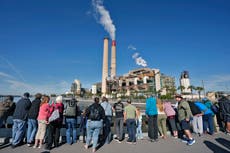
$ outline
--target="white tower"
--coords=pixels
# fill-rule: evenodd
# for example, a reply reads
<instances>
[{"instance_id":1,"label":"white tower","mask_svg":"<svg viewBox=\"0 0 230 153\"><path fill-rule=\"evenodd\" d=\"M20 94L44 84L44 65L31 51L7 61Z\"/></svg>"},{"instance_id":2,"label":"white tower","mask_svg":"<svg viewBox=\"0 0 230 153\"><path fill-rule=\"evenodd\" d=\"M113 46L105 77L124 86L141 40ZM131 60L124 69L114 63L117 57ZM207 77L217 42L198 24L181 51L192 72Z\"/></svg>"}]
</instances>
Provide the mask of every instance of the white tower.
<instances>
[{"instance_id":1,"label":"white tower","mask_svg":"<svg viewBox=\"0 0 230 153\"><path fill-rule=\"evenodd\" d=\"M186 88L182 90L182 93L191 93L191 89L188 88L190 85L189 72L187 71L183 71L181 74L180 81L180 85Z\"/></svg>"},{"instance_id":2,"label":"white tower","mask_svg":"<svg viewBox=\"0 0 230 153\"><path fill-rule=\"evenodd\" d=\"M108 77L108 38L104 38L104 46L103 55L103 59L102 74L102 94L105 95L106 95L107 89L106 91L107 86L107 82L106 81Z\"/></svg>"}]
</instances>

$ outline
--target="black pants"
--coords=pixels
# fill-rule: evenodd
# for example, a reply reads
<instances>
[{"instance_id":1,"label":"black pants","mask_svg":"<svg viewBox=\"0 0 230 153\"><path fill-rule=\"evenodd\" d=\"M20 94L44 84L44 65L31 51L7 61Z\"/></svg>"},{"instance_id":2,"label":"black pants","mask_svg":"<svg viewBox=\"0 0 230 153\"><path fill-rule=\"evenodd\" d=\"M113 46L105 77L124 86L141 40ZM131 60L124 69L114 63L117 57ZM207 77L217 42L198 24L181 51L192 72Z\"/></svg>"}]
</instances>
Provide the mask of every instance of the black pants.
<instances>
[{"instance_id":1,"label":"black pants","mask_svg":"<svg viewBox=\"0 0 230 153\"><path fill-rule=\"evenodd\" d=\"M85 143L87 134L87 132L86 128L82 128L82 129L83 142Z\"/></svg>"},{"instance_id":2,"label":"black pants","mask_svg":"<svg viewBox=\"0 0 230 153\"><path fill-rule=\"evenodd\" d=\"M52 148L52 144L54 143L54 147L58 147L59 145L60 132L61 126L57 123L50 123L47 127L47 142L46 147L47 149L51 149Z\"/></svg>"},{"instance_id":3,"label":"black pants","mask_svg":"<svg viewBox=\"0 0 230 153\"><path fill-rule=\"evenodd\" d=\"M154 140L158 139L158 128L157 119L157 115L149 115L148 122L148 136L150 139L154 139Z\"/></svg>"}]
</instances>

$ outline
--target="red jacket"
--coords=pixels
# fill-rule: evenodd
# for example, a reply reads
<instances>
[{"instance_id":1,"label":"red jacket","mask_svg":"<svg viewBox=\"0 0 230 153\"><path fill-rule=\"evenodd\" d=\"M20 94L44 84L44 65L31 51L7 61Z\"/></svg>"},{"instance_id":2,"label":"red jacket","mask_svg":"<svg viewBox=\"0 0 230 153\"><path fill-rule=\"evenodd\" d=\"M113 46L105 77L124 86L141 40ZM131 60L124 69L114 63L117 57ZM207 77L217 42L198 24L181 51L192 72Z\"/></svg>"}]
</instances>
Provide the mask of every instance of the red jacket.
<instances>
[{"instance_id":1,"label":"red jacket","mask_svg":"<svg viewBox=\"0 0 230 153\"><path fill-rule=\"evenodd\" d=\"M52 103L50 109L51 114L49 115L51 115L54 110L57 109L59 110L60 118L54 121L53 122L57 123L62 124L63 120L63 115L64 107L63 103Z\"/></svg>"}]
</instances>

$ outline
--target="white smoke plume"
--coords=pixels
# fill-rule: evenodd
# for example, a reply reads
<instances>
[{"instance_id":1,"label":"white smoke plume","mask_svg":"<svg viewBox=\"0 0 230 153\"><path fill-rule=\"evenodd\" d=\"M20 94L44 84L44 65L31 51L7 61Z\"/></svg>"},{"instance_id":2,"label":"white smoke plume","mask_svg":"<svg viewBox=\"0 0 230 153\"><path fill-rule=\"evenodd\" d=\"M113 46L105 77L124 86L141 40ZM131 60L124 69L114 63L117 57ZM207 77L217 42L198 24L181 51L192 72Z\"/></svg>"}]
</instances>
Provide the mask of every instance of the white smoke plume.
<instances>
[{"instance_id":1,"label":"white smoke plume","mask_svg":"<svg viewBox=\"0 0 230 153\"><path fill-rule=\"evenodd\" d=\"M103 1L101 0L92 0L92 4L94 9L96 13L97 16L99 14L100 16L98 21L104 28L109 34L112 40L115 40L115 33L116 29L114 24L113 23L112 19L111 19L109 11L105 9L105 7L103 5Z\"/></svg>"},{"instance_id":2,"label":"white smoke plume","mask_svg":"<svg viewBox=\"0 0 230 153\"><path fill-rule=\"evenodd\" d=\"M129 44L128 49L135 50L137 50L136 47L132 46L134 45L130 45Z\"/></svg>"},{"instance_id":3,"label":"white smoke plume","mask_svg":"<svg viewBox=\"0 0 230 153\"><path fill-rule=\"evenodd\" d=\"M144 66L142 67L147 67L147 62L141 57L139 57L135 59L137 65Z\"/></svg>"},{"instance_id":4,"label":"white smoke plume","mask_svg":"<svg viewBox=\"0 0 230 153\"><path fill-rule=\"evenodd\" d=\"M139 52L138 54L137 52L133 54L132 57L134 59L138 58L139 54Z\"/></svg>"},{"instance_id":5,"label":"white smoke plume","mask_svg":"<svg viewBox=\"0 0 230 153\"><path fill-rule=\"evenodd\" d=\"M132 56L133 59L135 60L136 64L144 67L147 67L147 62L142 58L138 52L135 52ZM130 50L136 51L138 49L132 45L129 45L128 48Z\"/></svg>"}]
</instances>

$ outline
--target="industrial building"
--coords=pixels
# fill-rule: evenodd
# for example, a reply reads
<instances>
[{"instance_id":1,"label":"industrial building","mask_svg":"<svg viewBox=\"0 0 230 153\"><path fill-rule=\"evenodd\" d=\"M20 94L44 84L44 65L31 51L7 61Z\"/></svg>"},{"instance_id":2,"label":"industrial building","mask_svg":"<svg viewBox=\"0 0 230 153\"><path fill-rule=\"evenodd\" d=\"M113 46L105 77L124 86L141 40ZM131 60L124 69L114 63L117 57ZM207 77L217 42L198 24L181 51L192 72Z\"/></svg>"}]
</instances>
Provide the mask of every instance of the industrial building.
<instances>
[{"instance_id":1,"label":"industrial building","mask_svg":"<svg viewBox=\"0 0 230 153\"><path fill-rule=\"evenodd\" d=\"M74 81L71 86L71 92L76 95L79 95L81 92L81 82L78 80L74 80Z\"/></svg>"},{"instance_id":2,"label":"industrial building","mask_svg":"<svg viewBox=\"0 0 230 153\"><path fill-rule=\"evenodd\" d=\"M152 93L156 93L160 91L162 96L168 92L164 89L166 85L170 88L176 87L175 86L175 79L172 77L161 74L159 69L141 68L138 69L132 70L128 72L128 73L121 76L119 76L113 79L106 79L106 91L107 95L112 96L110 95L123 96L128 96L133 95L137 96L144 95ZM92 94L97 94L101 92L102 88L101 83L95 83L92 87Z\"/></svg>"},{"instance_id":3,"label":"industrial building","mask_svg":"<svg viewBox=\"0 0 230 153\"><path fill-rule=\"evenodd\" d=\"M108 60L109 52L109 40L108 38L104 38L103 45L103 56L102 75L102 79L101 83L95 83L92 87L92 94L100 94L103 96L119 96L123 95L128 96L133 95L137 96L140 95L144 95L148 92L151 93L155 93L162 92L161 94L166 94L167 92L168 91L163 92L164 87L166 84L170 86L175 87L175 82L174 78L168 79L171 77L166 77L164 74L162 78L159 69L155 69L147 68L145 67L129 71L128 73L121 76L117 76L116 73L116 41L112 39L111 56L111 63L110 61L111 66L109 68L109 58ZM110 71L110 76L109 73L109 69ZM171 81L167 81L167 79L169 80Z\"/></svg>"}]
</instances>

